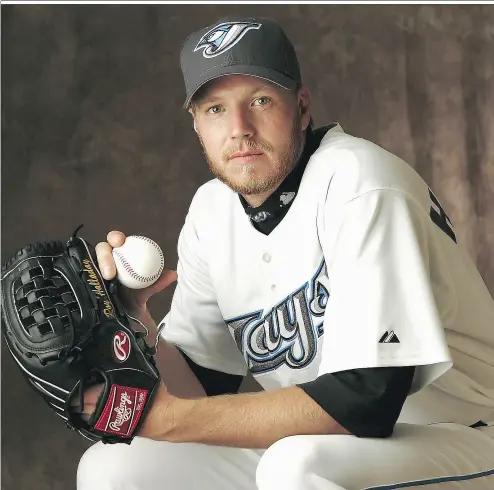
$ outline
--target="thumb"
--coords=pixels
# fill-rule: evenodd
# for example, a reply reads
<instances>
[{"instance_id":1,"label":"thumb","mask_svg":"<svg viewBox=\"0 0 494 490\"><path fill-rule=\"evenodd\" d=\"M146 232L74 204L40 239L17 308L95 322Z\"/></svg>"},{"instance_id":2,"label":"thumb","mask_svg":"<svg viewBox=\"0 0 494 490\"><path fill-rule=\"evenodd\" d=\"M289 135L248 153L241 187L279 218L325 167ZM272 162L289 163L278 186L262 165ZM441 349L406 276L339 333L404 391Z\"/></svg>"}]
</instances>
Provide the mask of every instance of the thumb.
<instances>
[{"instance_id":1,"label":"thumb","mask_svg":"<svg viewBox=\"0 0 494 490\"><path fill-rule=\"evenodd\" d=\"M155 283L147 288L149 296L151 296L163 290L169 286L178 279L177 271L165 269Z\"/></svg>"}]
</instances>

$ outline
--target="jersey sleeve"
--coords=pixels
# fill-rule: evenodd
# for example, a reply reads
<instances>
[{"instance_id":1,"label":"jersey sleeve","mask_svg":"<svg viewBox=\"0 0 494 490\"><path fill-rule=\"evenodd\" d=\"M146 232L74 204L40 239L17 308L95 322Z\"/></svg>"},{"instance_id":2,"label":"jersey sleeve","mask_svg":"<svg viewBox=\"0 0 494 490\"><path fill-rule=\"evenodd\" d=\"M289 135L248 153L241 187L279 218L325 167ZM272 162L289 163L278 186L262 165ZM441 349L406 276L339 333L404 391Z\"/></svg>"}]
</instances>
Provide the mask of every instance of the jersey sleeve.
<instances>
[{"instance_id":1,"label":"jersey sleeve","mask_svg":"<svg viewBox=\"0 0 494 490\"><path fill-rule=\"evenodd\" d=\"M207 396L215 396L227 394L237 394L243 380L243 376L225 373L220 371L205 368L197 364L193 361L184 353L180 351L181 354L196 377L202 386Z\"/></svg>"},{"instance_id":2,"label":"jersey sleeve","mask_svg":"<svg viewBox=\"0 0 494 490\"><path fill-rule=\"evenodd\" d=\"M412 384L415 369L412 365L403 367L389 367L357 369L324 374L313 381L298 385L335 420L352 434L358 437L389 437L392 433Z\"/></svg>"},{"instance_id":3,"label":"jersey sleeve","mask_svg":"<svg viewBox=\"0 0 494 490\"><path fill-rule=\"evenodd\" d=\"M443 328L454 313L456 299L449 275L441 259L440 242L435 235L436 231L429 216L418 202L403 192L384 189L371 191L357 197L335 211L336 206L327 206L321 243L327 263L329 295L324 318L324 343L319 375L358 368L404 366L417 366L411 392L417 391L435 380L453 365Z\"/></svg>"},{"instance_id":4,"label":"jersey sleeve","mask_svg":"<svg viewBox=\"0 0 494 490\"><path fill-rule=\"evenodd\" d=\"M200 240L194 223L195 217L194 208L198 205L193 200L178 239L178 256L177 273L178 277L169 312L163 319L161 323L166 322L161 334L163 338L174 345L196 364L205 368L231 374L244 376L247 372L247 366L230 333L220 311L208 271L208 264L202 255Z\"/></svg>"}]
</instances>

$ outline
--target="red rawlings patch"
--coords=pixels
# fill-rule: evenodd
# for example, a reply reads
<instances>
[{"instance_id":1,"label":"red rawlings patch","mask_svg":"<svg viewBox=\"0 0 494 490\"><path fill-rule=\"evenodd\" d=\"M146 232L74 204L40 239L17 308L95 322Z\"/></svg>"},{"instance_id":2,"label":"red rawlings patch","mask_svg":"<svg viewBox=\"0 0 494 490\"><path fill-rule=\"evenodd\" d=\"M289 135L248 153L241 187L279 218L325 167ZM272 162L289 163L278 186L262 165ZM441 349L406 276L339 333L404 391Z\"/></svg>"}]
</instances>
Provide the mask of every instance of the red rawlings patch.
<instances>
[{"instance_id":1,"label":"red rawlings patch","mask_svg":"<svg viewBox=\"0 0 494 490\"><path fill-rule=\"evenodd\" d=\"M130 354L131 347L131 343L128 334L123 331L117 331L113 338L113 349L114 355L117 360L121 362L125 362L128 358Z\"/></svg>"},{"instance_id":2,"label":"red rawlings patch","mask_svg":"<svg viewBox=\"0 0 494 490\"><path fill-rule=\"evenodd\" d=\"M128 436L132 434L142 415L145 404L148 394L147 390L113 384L105 407L99 419L95 425L95 429L108 433L124 436Z\"/></svg>"}]
</instances>

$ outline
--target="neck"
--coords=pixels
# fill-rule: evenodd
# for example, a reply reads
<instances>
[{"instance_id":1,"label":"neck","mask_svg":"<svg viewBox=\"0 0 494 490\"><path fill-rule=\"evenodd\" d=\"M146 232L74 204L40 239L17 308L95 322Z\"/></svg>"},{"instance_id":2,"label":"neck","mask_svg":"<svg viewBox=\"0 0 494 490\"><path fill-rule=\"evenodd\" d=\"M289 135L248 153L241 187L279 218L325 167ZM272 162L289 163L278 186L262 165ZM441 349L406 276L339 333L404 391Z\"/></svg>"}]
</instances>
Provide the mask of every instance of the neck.
<instances>
[{"instance_id":1,"label":"neck","mask_svg":"<svg viewBox=\"0 0 494 490\"><path fill-rule=\"evenodd\" d=\"M255 208L263 204L273 193L277 189L278 185L277 187L271 190L263 192L263 193L248 195L242 195L242 196L248 203L251 207Z\"/></svg>"}]
</instances>

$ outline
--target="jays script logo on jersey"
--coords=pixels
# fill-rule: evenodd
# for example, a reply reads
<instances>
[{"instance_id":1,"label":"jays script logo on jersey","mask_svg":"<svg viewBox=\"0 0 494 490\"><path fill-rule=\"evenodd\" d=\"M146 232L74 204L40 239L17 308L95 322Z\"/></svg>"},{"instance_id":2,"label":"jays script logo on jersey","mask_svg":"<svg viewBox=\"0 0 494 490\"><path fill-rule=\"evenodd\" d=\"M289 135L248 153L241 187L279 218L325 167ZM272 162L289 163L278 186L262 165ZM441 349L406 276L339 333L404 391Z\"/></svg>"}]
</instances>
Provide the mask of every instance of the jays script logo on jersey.
<instances>
[{"instance_id":1,"label":"jays script logo on jersey","mask_svg":"<svg viewBox=\"0 0 494 490\"><path fill-rule=\"evenodd\" d=\"M323 259L312 280L304 284L264 315L262 310L251 313L238 318L227 320L227 324L232 330L234 340L243 354L250 371L254 374L265 373L276 369L284 364L293 369L300 369L311 363L316 356L318 340L323 334L323 318L329 295L327 268Z\"/></svg>"},{"instance_id":2,"label":"jays script logo on jersey","mask_svg":"<svg viewBox=\"0 0 494 490\"><path fill-rule=\"evenodd\" d=\"M194 50L194 52L204 48L203 53L204 57L209 58L217 56L223 53L235 45L250 29L259 29L263 25L259 23L243 22L229 22L218 25L206 33L199 41Z\"/></svg>"}]
</instances>

